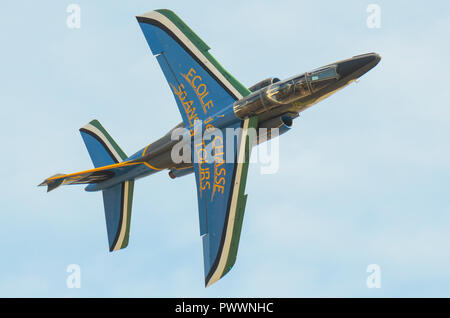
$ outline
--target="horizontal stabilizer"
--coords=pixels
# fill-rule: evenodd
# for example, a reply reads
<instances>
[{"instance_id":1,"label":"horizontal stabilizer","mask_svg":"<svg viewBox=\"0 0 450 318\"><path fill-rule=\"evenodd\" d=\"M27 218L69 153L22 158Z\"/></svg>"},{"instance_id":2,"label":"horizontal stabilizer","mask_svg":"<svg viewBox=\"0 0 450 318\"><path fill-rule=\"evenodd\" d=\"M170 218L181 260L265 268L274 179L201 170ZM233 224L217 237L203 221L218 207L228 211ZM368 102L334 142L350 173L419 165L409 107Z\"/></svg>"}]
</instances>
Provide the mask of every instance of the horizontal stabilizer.
<instances>
[{"instance_id":1,"label":"horizontal stabilizer","mask_svg":"<svg viewBox=\"0 0 450 318\"><path fill-rule=\"evenodd\" d=\"M75 184L90 184L102 182L122 173L128 172L131 167L142 162L124 161L127 157L126 155L103 127L97 120L93 120L79 130L80 132L95 168L79 172L67 174L57 174L44 180L39 186L48 186L47 191L51 191L62 185Z\"/></svg>"},{"instance_id":2,"label":"horizontal stabilizer","mask_svg":"<svg viewBox=\"0 0 450 318\"><path fill-rule=\"evenodd\" d=\"M130 229L132 201L134 185L134 180L124 182L106 190L103 190L103 197L108 238L109 245L109 249L111 252L127 247Z\"/></svg>"},{"instance_id":3,"label":"horizontal stabilizer","mask_svg":"<svg viewBox=\"0 0 450 318\"><path fill-rule=\"evenodd\" d=\"M122 150L103 127L98 120L93 120L81 128L80 127L80 132L95 168L122 162L127 158L126 154Z\"/></svg>"}]
</instances>

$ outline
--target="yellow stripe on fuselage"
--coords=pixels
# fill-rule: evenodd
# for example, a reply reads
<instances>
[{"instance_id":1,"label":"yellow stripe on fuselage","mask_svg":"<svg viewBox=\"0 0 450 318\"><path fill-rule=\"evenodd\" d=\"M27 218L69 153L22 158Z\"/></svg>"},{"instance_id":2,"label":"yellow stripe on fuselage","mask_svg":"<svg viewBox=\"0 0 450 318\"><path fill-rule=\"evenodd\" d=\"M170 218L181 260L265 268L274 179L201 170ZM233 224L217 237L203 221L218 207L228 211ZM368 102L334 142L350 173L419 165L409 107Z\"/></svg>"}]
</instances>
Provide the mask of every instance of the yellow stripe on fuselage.
<instances>
[{"instance_id":1,"label":"yellow stripe on fuselage","mask_svg":"<svg viewBox=\"0 0 450 318\"><path fill-rule=\"evenodd\" d=\"M142 164L142 162L122 162L120 163L114 164L96 168L78 172L63 175L49 178L48 177L47 181L52 181L60 179L84 174L89 173L106 170L122 167L131 165Z\"/></svg>"},{"instance_id":2,"label":"yellow stripe on fuselage","mask_svg":"<svg viewBox=\"0 0 450 318\"><path fill-rule=\"evenodd\" d=\"M159 171L163 169L155 167L147 162L134 162L130 161L132 162L122 162L114 164L96 168L91 169L73 173L52 177L46 179L47 182L56 180L70 177L74 177L85 174L112 169L117 168L133 165L144 164L151 169ZM146 154L147 149L150 145L148 145L144 150L142 156L142 157Z\"/></svg>"},{"instance_id":3,"label":"yellow stripe on fuselage","mask_svg":"<svg viewBox=\"0 0 450 318\"><path fill-rule=\"evenodd\" d=\"M151 165L147 162L143 162L145 165L154 170L159 170L157 171L162 170L161 168L157 168Z\"/></svg>"}]
</instances>

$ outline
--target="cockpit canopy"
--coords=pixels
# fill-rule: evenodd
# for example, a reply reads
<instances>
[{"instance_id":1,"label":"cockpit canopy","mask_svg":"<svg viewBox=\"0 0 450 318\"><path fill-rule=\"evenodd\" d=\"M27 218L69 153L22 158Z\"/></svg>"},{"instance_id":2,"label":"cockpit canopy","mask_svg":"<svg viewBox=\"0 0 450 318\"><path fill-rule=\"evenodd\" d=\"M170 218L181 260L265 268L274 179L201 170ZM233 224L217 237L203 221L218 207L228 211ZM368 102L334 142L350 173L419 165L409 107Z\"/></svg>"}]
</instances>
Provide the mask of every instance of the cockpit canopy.
<instances>
[{"instance_id":1,"label":"cockpit canopy","mask_svg":"<svg viewBox=\"0 0 450 318\"><path fill-rule=\"evenodd\" d=\"M339 76L337 72L337 65L331 65L317 69L309 73L307 77L312 89L313 93L318 91L339 79Z\"/></svg>"},{"instance_id":2,"label":"cockpit canopy","mask_svg":"<svg viewBox=\"0 0 450 318\"><path fill-rule=\"evenodd\" d=\"M281 81L275 82L271 85L257 90L244 98L235 102L234 107L235 114L239 117L242 118L251 114L257 114L268 110L282 104L288 104L310 95L320 90L337 81L339 77L336 64L324 67L320 68L308 73L309 72Z\"/></svg>"},{"instance_id":3,"label":"cockpit canopy","mask_svg":"<svg viewBox=\"0 0 450 318\"><path fill-rule=\"evenodd\" d=\"M317 69L311 72L276 83L270 86L267 91L267 97L275 103L279 103L286 104L298 99L309 95L318 91L339 79L339 76L336 69L336 65L332 65Z\"/></svg>"},{"instance_id":4,"label":"cockpit canopy","mask_svg":"<svg viewBox=\"0 0 450 318\"><path fill-rule=\"evenodd\" d=\"M310 95L310 92L305 75L297 76L272 85L268 89L266 92L266 95L268 99L278 104L287 104L302 97Z\"/></svg>"}]
</instances>

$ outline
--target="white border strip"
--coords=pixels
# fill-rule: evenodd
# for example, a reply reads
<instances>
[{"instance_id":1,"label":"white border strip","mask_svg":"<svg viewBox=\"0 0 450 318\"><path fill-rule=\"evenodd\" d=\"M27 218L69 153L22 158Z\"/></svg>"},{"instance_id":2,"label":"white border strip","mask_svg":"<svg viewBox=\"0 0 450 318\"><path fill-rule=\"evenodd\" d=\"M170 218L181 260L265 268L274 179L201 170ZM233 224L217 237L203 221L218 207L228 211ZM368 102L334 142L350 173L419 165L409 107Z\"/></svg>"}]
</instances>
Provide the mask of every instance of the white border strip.
<instances>
[{"instance_id":1,"label":"white border strip","mask_svg":"<svg viewBox=\"0 0 450 318\"><path fill-rule=\"evenodd\" d=\"M93 133L101 139L105 144L118 161L118 162L122 162L123 161L122 159L115 149L108 140L102 132L96 127L89 123L84 126L81 128L92 132Z\"/></svg>"},{"instance_id":2,"label":"white border strip","mask_svg":"<svg viewBox=\"0 0 450 318\"><path fill-rule=\"evenodd\" d=\"M114 251L121 249L125 236L127 226L128 214L128 204L129 186L129 182L131 181L125 181L124 184L124 192L123 197L124 199L123 206L121 206L123 218L122 219L121 227L119 237L113 250Z\"/></svg>"}]
</instances>

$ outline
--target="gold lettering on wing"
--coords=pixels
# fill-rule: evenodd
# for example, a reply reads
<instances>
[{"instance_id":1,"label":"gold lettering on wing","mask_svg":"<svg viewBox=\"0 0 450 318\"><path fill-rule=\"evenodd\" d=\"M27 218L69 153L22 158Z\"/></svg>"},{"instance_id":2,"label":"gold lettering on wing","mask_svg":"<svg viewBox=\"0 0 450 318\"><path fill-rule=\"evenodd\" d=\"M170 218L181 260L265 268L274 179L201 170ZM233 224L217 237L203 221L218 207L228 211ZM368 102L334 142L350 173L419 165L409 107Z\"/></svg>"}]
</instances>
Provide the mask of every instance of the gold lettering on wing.
<instances>
[{"instance_id":1,"label":"gold lettering on wing","mask_svg":"<svg viewBox=\"0 0 450 318\"><path fill-rule=\"evenodd\" d=\"M207 163L207 153L205 149L204 148L204 140L200 143L195 145L197 159L198 161L199 175L199 179L200 197L202 197L202 194L204 190L209 190L211 185L209 180L211 176L210 169Z\"/></svg>"},{"instance_id":2,"label":"gold lettering on wing","mask_svg":"<svg viewBox=\"0 0 450 318\"><path fill-rule=\"evenodd\" d=\"M182 105L189 123L189 127L187 128L192 128L199 119L197 114L196 109L193 105L193 101L191 100L186 100L187 96L187 94L185 90L184 89L184 84L179 84L178 89L171 83L169 83L173 91L173 92L178 98Z\"/></svg>"},{"instance_id":3,"label":"gold lettering on wing","mask_svg":"<svg viewBox=\"0 0 450 318\"><path fill-rule=\"evenodd\" d=\"M225 177L226 175L226 169L224 165L225 163L224 154L223 137L217 136L212 141L213 145L214 157L214 170L213 189L211 197L211 201L213 201L216 192L217 192L223 195L224 193L226 181Z\"/></svg>"},{"instance_id":4,"label":"gold lettering on wing","mask_svg":"<svg viewBox=\"0 0 450 318\"><path fill-rule=\"evenodd\" d=\"M198 75L194 68L191 68L187 74L180 74L190 85L194 91L202 107L205 115L210 108L215 107L210 97L208 97L209 91L207 85L203 81L202 76Z\"/></svg>"}]
</instances>

